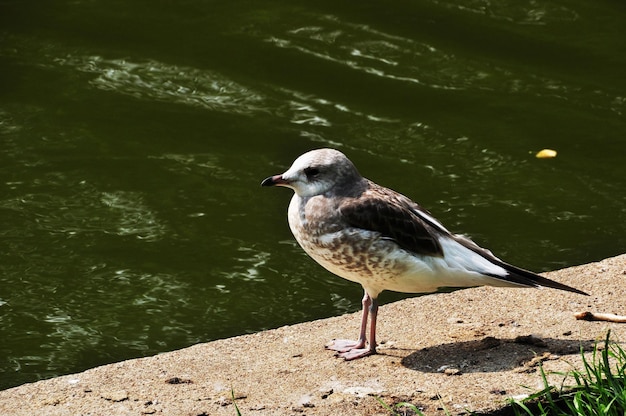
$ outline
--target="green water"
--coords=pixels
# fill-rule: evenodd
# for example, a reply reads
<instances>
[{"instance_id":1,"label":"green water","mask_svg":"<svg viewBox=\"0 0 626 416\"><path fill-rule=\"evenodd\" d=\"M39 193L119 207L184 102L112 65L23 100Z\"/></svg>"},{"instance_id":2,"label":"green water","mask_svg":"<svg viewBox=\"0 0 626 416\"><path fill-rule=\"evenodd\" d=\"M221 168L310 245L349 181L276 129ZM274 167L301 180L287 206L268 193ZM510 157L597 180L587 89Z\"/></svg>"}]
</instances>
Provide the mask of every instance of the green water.
<instances>
[{"instance_id":1,"label":"green water","mask_svg":"<svg viewBox=\"0 0 626 416\"><path fill-rule=\"evenodd\" d=\"M361 287L328 274L296 246L285 222L289 191L259 187L261 179L286 169L295 157L311 148L330 146L344 150L365 176L416 199L453 231L464 232L511 263L540 272L593 261L626 252L626 24L626 6L620 1L421 1L375 2L313 1L270 2L46 0L1 0L0 15L0 389L116 361L168 351L211 340L359 310ZM539 160L533 154L544 147L558 150L557 159ZM381 296L382 303L405 296L388 293Z\"/></svg>"}]
</instances>

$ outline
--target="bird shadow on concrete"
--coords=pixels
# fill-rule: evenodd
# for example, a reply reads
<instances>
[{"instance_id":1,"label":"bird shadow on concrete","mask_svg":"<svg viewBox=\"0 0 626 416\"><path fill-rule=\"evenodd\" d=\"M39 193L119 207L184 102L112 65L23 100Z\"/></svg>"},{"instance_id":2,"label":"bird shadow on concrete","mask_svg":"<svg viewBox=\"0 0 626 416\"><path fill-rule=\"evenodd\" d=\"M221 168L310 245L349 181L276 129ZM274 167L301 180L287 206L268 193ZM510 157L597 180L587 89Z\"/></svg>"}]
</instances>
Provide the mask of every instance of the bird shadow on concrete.
<instances>
[{"instance_id":1,"label":"bird shadow on concrete","mask_svg":"<svg viewBox=\"0 0 626 416\"><path fill-rule=\"evenodd\" d=\"M427 373L445 373L451 375L466 373L485 373L515 370L521 372L534 372L541 362L561 358L568 355L581 354L581 348L584 352L593 350L596 341L582 340L568 340L549 338L540 338L530 335L517 337L513 339L501 339L493 337L485 337L479 340L448 343L429 347L414 352L401 359L401 364L410 369Z\"/></svg>"}]
</instances>

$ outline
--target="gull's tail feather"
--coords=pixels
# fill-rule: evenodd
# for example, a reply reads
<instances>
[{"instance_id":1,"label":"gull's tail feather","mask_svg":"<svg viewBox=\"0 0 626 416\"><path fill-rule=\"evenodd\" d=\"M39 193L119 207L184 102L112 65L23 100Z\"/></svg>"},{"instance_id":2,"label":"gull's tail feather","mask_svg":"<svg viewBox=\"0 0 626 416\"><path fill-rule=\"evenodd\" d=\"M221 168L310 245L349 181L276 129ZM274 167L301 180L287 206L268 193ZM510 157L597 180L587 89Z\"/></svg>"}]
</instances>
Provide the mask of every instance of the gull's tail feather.
<instances>
[{"instance_id":1,"label":"gull's tail feather","mask_svg":"<svg viewBox=\"0 0 626 416\"><path fill-rule=\"evenodd\" d=\"M474 252L486 259L493 264L502 268L506 271L506 275L502 275L493 273L483 273L497 279L527 287L536 287L540 286L562 290L588 296L588 294L580 290L564 284L548 279L530 271L514 266L503 261L496 257L488 250L479 246L470 239L460 235L454 235L454 240Z\"/></svg>"},{"instance_id":2,"label":"gull's tail feather","mask_svg":"<svg viewBox=\"0 0 626 416\"><path fill-rule=\"evenodd\" d=\"M535 287L540 286L562 290L571 292L587 296L589 296L587 293L573 287L551 280L529 271L503 262L499 265L504 268L509 274L503 279L523 285Z\"/></svg>"}]
</instances>

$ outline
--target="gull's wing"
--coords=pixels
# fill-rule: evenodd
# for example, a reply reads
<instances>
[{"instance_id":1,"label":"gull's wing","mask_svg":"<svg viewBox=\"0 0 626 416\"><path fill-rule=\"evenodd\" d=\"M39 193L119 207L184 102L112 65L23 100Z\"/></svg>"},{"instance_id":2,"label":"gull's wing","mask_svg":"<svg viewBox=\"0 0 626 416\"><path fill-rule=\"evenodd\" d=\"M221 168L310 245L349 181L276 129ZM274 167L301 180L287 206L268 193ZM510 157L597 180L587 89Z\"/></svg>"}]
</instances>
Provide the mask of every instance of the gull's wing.
<instances>
[{"instance_id":1,"label":"gull's wing","mask_svg":"<svg viewBox=\"0 0 626 416\"><path fill-rule=\"evenodd\" d=\"M514 266L503 261L494 255L490 251L479 246L467 237L451 233L425 210L408 198L401 194L370 182L368 188L357 198L345 198L338 208L343 220L347 225L380 233L383 237L395 241L401 248L415 254L443 257L444 253L441 244L440 239L451 240L469 250L470 256L478 256L492 264L501 268L502 273L490 273L485 270L473 269L481 274L518 285L531 287L544 286L586 295L586 293L574 288L551 280L524 269Z\"/></svg>"},{"instance_id":2,"label":"gull's wing","mask_svg":"<svg viewBox=\"0 0 626 416\"><path fill-rule=\"evenodd\" d=\"M443 252L435 233L435 228L429 223L430 215L425 218L419 215L420 207L406 197L389 189L370 183L370 187L357 198L345 198L339 206L339 212L347 225L380 233L383 237L394 240L401 248L418 255L442 256Z\"/></svg>"}]
</instances>

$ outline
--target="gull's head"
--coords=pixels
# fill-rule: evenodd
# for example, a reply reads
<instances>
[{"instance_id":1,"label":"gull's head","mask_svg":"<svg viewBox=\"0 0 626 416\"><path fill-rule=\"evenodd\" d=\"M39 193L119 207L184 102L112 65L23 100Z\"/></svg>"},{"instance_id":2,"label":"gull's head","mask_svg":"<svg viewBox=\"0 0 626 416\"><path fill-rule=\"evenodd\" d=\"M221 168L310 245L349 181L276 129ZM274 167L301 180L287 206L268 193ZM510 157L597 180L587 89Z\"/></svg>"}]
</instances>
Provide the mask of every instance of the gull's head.
<instances>
[{"instance_id":1,"label":"gull's head","mask_svg":"<svg viewBox=\"0 0 626 416\"><path fill-rule=\"evenodd\" d=\"M342 152L332 149L316 149L308 152L298 157L286 172L266 178L260 185L265 186L283 186L293 189L298 196L308 197L330 193L337 193L345 192L359 183L363 180L356 168L348 158Z\"/></svg>"}]
</instances>

